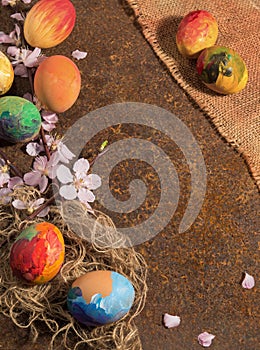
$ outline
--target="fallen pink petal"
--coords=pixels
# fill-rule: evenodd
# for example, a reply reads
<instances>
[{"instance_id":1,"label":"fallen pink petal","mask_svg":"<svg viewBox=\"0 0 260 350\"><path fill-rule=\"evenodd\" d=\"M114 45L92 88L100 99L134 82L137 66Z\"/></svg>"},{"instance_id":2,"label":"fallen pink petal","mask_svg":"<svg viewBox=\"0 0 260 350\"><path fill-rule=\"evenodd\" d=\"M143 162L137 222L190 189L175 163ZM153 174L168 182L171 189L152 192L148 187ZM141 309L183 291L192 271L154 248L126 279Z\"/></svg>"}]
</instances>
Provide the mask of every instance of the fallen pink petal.
<instances>
[{"instance_id":1,"label":"fallen pink petal","mask_svg":"<svg viewBox=\"0 0 260 350\"><path fill-rule=\"evenodd\" d=\"M216 336L207 332L205 332L201 333L198 337L198 340L199 344L203 346L204 347L209 347L212 343L212 341L215 337Z\"/></svg>"},{"instance_id":2,"label":"fallen pink petal","mask_svg":"<svg viewBox=\"0 0 260 350\"><path fill-rule=\"evenodd\" d=\"M72 57L77 59L78 60L86 58L87 54L87 52L76 50L72 52Z\"/></svg>"},{"instance_id":3,"label":"fallen pink petal","mask_svg":"<svg viewBox=\"0 0 260 350\"><path fill-rule=\"evenodd\" d=\"M179 326L179 325L181 321L179 316L174 316L167 313L165 314L164 315L163 320L165 327L169 328L173 328Z\"/></svg>"},{"instance_id":4,"label":"fallen pink petal","mask_svg":"<svg viewBox=\"0 0 260 350\"><path fill-rule=\"evenodd\" d=\"M15 19L19 21L24 21L24 18L21 13L17 12L19 13L15 13L10 16L10 17Z\"/></svg>"},{"instance_id":5,"label":"fallen pink petal","mask_svg":"<svg viewBox=\"0 0 260 350\"><path fill-rule=\"evenodd\" d=\"M254 277L249 274L246 272L245 271L245 276L242 282L242 287L246 289L251 289L255 286L255 282Z\"/></svg>"}]
</instances>

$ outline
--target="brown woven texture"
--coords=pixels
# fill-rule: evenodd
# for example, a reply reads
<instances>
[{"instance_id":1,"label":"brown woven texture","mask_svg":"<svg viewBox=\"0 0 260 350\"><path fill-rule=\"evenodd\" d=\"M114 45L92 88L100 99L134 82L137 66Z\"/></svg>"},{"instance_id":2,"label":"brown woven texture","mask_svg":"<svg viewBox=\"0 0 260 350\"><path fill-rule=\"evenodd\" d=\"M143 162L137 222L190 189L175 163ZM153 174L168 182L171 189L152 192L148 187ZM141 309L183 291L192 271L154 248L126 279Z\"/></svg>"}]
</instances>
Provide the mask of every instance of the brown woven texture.
<instances>
[{"instance_id":1,"label":"brown woven texture","mask_svg":"<svg viewBox=\"0 0 260 350\"><path fill-rule=\"evenodd\" d=\"M260 42L259 37L260 29L259 0L216 0L212 1L194 0L127 0L133 9L145 37L161 60L168 68L173 76L198 105L210 118L220 133L245 159L260 190L260 141L259 137L260 131L260 101L259 52ZM190 60L182 57L178 51L175 40L177 28L182 18L191 11L201 9L206 10L213 14L218 23L219 29L217 44L229 47L237 51L244 60L248 68L249 76L246 88L238 93L230 95L220 95L208 89L200 80L196 72L196 60Z\"/></svg>"}]
</instances>

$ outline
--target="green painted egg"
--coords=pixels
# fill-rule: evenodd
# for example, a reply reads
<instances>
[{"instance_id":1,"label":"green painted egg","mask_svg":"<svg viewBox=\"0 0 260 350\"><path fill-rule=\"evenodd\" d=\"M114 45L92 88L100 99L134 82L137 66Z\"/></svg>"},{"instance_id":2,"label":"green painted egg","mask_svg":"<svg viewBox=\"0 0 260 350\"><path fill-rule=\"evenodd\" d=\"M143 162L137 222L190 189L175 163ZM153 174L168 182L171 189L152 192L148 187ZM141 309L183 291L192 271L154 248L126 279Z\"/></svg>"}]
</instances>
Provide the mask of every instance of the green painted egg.
<instances>
[{"instance_id":1,"label":"green painted egg","mask_svg":"<svg viewBox=\"0 0 260 350\"><path fill-rule=\"evenodd\" d=\"M38 110L34 104L23 98L15 96L6 96L1 98L0 99L0 139L15 143L18 142L26 142L31 140L37 136L40 130L41 124L41 116Z\"/></svg>"},{"instance_id":2,"label":"green painted egg","mask_svg":"<svg viewBox=\"0 0 260 350\"><path fill-rule=\"evenodd\" d=\"M236 93L242 90L246 86L248 78L248 72L245 63L242 59L237 52L227 47L221 46L213 46L202 51L197 61L197 71L203 82L208 87L212 90L222 94L229 94Z\"/></svg>"}]
</instances>

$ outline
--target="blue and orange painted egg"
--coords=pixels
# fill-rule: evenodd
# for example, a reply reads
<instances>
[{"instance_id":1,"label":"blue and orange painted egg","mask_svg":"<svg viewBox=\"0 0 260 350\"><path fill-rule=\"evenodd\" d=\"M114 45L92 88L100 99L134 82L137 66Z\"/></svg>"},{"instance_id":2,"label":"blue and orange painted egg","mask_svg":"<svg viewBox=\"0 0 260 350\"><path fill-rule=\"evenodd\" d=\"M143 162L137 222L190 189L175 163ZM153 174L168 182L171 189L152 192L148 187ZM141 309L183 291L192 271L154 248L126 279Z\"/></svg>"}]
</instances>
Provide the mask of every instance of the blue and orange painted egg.
<instances>
[{"instance_id":1,"label":"blue and orange painted egg","mask_svg":"<svg viewBox=\"0 0 260 350\"><path fill-rule=\"evenodd\" d=\"M242 90L246 86L248 78L248 73L247 68L243 60L237 52L227 47L221 46L213 46L202 51L197 61L197 71L204 84L212 90L222 94L230 94L238 92Z\"/></svg>"},{"instance_id":2,"label":"blue and orange painted egg","mask_svg":"<svg viewBox=\"0 0 260 350\"><path fill-rule=\"evenodd\" d=\"M71 314L81 323L88 326L100 326L118 321L128 313L134 301L135 294L134 287L128 279L119 273L112 271L101 270L87 273L80 277L73 283L71 288L68 293L67 302L68 308Z\"/></svg>"},{"instance_id":3,"label":"blue and orange painted egg","mask_svg":"<svg viewBox=\"0 0 260 350\"><path fill-rule=\"evenodd\" d=\"M47 282L54 278L58 273L63 263L65 251L63 237L59 229L53 224L46 222L40 222L32 225L23 230L17 238L11 248L10 259L10 265L14 275L19 278L27 282L34 284L42 284Z\"/></svg>"},{"instance_id":4,"label":"blue and orange painted egg","mask_svg":"<svg viewBox=\"0 0 260 350\"><path fill-rule=\"evenodd\" d=\"M41 125L41 116L38 110L34 104L27 100L23 98L16 96L6 96L0 98L0 139L15 143L18 142L26 142L31 140L36 137L39 133Z\"/></svg>"}]
</instances>

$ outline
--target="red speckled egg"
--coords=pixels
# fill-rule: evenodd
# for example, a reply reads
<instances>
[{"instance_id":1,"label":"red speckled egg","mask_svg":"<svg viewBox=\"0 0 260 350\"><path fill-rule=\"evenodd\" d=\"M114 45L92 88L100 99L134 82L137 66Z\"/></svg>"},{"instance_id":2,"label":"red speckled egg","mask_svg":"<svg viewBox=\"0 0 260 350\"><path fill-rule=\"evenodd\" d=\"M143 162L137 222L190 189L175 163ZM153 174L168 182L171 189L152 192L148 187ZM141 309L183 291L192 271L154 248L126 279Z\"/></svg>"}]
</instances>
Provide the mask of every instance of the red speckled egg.
<instances>
[{"instance_id":1,"label":"red speckled egg","mask_svg":"<svg viewBox=\"0 0 260 350\"><path fill-rule=\"evenodd\" d=\"M217 39L218 33L218 26L216 20L213 15L206 11L202 10L197 10L189 13L183 18L179 25L176 36L176 42L178 49L183 56L190 58L197 58L200 52L205 48L210 47L214 45Z\"/></svg>"},{"instance_id":2,"label":"red speckled egg","mask_svg":"<svg viewBox=\"0 0 260 350\"><path fill-rule=\"evenodd\" d=\"M47 58L40 64L36 72L34 80L34 85L35 93L43 108L58 113L68 110L75 102L79 94L81 86L81 78L79 70L73 61L66 57L61 55L56 55Z\"/></svg>"},{"instance_id":3,"label":"red speckled egg","mask_svg":"<svg viewBox=\"0 0 260 350\"><path fill-rule=\"evenodd\" d=\"M30 10L26 17L24 25L24 36L27 42L33 47L48 48L58 45L68 37L72 31L75 24L76 14L73 4L68 0L40 0Z\"/></svg>"}]
</instances>

